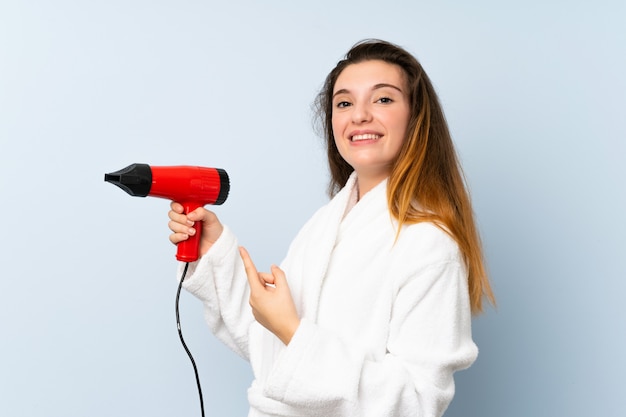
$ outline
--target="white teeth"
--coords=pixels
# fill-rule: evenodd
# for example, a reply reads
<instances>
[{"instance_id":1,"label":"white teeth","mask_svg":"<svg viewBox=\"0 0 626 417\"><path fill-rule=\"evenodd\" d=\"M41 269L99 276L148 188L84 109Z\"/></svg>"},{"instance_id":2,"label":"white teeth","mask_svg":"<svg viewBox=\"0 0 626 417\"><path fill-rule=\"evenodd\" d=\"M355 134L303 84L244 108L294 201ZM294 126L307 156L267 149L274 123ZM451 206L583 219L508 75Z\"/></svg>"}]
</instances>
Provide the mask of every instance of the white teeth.
<instances>
[{"instance_id":1,"label":"white teeth","mask_svg":"<svg viewBox=\"0 0 626 417\"><path fill-rule=\"evenodd\" d=\"M366 140L376 140L380 138L380 135L372 134L363 134L359 135L356 135L352 136L351 140L353 141Z\"/></svg>"}]
</instances>

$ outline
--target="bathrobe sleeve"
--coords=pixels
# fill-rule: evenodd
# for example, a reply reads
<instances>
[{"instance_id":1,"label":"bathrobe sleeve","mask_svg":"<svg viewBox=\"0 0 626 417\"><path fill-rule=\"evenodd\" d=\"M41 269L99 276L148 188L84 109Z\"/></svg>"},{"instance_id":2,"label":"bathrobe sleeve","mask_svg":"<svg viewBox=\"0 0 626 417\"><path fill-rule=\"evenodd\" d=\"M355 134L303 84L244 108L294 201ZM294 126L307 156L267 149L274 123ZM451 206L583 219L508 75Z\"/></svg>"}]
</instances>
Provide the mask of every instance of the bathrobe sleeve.
<instances>
[{"instance_id":1,"label":"bathrobe sleeve","mask_svg":"<svg viewBox=\"0 0 626 417\"><path fill-rule=\"evenodd\" d=\"M220 237L205 255L196 262L190 263L186 278L183 283L184 288L202 301L204 308L204 317L214 335L244 359L249 360L248 335L249 326L254 320L249 304L249 289L244 267L239 255L237 239L228 227L224 225L224 230ZM178 275L180 280L184 265L180 263Z\"/></svg>"},{"instance_id":2,"label":"bathrobe sleeve","mask_svg":"<svg viewBox=\"0 0 626 417\"><path fill-rule=\"evenodd\" d=\"M392 299L386 353L380 358L373 358L340 335L329 332L307 319L303 319L299 328L275 365L266 383L264 395L299 410L306 416L390 416L437 417L442 415L454 395L453 372L469 367L477 357L477 349L471 338L471 317L467 285L467 273L463 263L455 256L442 258L438 261L425 263L410 253L408 245L398 254L399 268L393 272L398 273L389 289Z\"/></svg>"}]
</instances>

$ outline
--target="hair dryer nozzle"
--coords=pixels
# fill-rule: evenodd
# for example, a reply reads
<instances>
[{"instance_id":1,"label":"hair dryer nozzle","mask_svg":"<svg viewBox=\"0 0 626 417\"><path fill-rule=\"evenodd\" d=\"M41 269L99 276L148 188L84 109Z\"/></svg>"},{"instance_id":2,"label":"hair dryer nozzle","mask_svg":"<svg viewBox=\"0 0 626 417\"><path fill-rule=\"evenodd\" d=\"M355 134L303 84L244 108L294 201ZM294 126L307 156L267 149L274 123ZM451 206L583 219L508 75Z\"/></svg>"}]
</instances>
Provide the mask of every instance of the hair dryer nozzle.
<instances>
[{"instance_id":1,"label":"hair dryer nozzle","mask_svg":"<svg viewBox=\"0 0 626 417\"><path fill-rule=\"evenodd\" d=\"M148 195L150 191L152 183L152 174L150 166L146 164L139 164L135 163L130 165L127 167L115 172L109 174L105 174L104 180L117 186L132 196L137 196L144 197Z\"/></svg>"}]
</instances>

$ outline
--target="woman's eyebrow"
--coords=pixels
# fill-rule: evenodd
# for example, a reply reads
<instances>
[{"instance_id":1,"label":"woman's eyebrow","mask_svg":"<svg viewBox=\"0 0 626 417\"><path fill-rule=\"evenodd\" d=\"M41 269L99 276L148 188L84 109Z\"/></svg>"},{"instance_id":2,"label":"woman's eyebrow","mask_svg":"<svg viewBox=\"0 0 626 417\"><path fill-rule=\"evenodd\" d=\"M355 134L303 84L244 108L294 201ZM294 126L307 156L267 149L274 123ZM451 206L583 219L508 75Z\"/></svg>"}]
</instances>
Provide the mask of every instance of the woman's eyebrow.
<instances>
[{"instance_id":1,"label":"woman's eyebrow","mask_svg":"<svg viewBox=\"0 0 626 417\"><path fill-rule=\"evenodd\" d=\"M398 87L392 84L386 83L378 83L373 86L371 90L373 91L382 88L389 87L387 88L392 88L400 92L400 93L404 93L401 88ZM337 90L333 95L333 98L338 95L341 94L348 94L351 92L347 89L339 89L341 90Z\"/></svg>"},{"instance_id":2,"label":"woman's eyebrow","mask_svg":"<svg viewBox=\"0 0 626 417\"><path fill-rule=\"evenodd\" d=\"M332 97L334 98L336 96L340 94L345 94L349 93L349 90L345 89L341 89L339 90L338 90L334 93Z\"/></svg>"},{"instance_id":3,"label":"woman's eyebrow","mask_svg":"<svg viewBox=\"0 0 626 417\"><path fill-rule=\"evenodd\" d=\"M371 89L374 90L387 87L392 88L400 92L400 93L404 93L403 92L401 88L396 86L396 85L385 83L381 83L377 84Z\"/></svg>"}]
</instances>

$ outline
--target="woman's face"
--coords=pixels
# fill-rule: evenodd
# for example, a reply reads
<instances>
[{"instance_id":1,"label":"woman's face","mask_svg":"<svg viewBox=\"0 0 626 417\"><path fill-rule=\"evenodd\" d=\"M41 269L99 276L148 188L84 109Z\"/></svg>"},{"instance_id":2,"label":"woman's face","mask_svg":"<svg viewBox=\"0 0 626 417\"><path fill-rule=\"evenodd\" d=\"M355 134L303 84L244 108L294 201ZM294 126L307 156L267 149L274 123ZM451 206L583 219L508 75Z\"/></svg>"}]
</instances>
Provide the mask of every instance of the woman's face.
<instances>
[{"instance_id":1,"label":"woman's face","mask_svg":"<svg viewBox=\"0 0 626 417\"><path fill-rule=\"evenodd\" d=\"M359 178L380 181L389 175L392 164L398 155L404 141L410 116L409 98L403 71L399 66L378 60L371 60L347 66L337 78L333 91L332 125L335 142L340 154L355 170Z\"/></svg>"}]
</instances>

